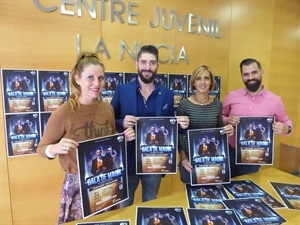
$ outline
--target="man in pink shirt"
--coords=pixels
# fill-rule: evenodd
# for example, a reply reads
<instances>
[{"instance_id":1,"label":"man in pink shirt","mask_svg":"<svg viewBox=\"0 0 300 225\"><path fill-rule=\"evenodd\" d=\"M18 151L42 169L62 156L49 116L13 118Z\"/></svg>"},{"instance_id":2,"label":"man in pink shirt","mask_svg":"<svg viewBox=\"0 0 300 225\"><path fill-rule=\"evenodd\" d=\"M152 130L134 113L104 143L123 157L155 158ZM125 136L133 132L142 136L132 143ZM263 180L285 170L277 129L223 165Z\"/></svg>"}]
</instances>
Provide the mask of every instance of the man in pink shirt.
<instances>
[{"instance_id":1,"label":"man in pink shirt","mask_svg":"<svg viewBox=\"0 0 300 225\"><path fill-rule=\"evenodd\" d=\"M224 124L229 124L236 126L239 122L239 116L275 116L275 121L272 127L274 134L289 134L292 130L292 122L285 111L283 103L280 97L267 90L262 83L262 77L264 72L259 61L249 58L243 60L240 64L241 77L246 87L232 91L228 94L223 103L223 112L222 112ZM231 177L234 177L259 171L260 165L235 165L235 159L236 135L232 135L229 139L229 149L231 173Z\"/></svg>"}]
</instances>

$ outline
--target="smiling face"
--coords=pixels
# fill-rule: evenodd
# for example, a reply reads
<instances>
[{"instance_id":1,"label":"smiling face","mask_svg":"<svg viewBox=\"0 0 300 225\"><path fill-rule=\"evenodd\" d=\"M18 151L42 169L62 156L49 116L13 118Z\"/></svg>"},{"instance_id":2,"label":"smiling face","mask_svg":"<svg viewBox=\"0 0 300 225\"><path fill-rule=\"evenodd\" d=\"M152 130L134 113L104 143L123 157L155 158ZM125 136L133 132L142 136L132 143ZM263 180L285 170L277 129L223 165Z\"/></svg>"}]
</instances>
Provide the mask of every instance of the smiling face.
<instances>
[{"instance_id":1,"label":"smiling face","mask_svg":"<svg viewBox=\"0 0 300 225\"><path fill-rule=\"evenodd\" d=\"M195 91L202 93L204 93L209 92L212 84L212 81L210 73L206 70L204 70L204 71L196 76L195 80L193 85L195 89Z\"/></svg>"},{"instance_id":2,"label":"smiling face","mask_svg":"<svg viewBox=\"0 0 300 225\"><path fill-rule=\"evenodd\" d=\"M80 76L76 74L76 81L79 86L80 86L81 90L81 95L79 99L80 103L83 104L92 104L96 102L101 92L104 87L105 82L104 81L104 72L103 68L99 65L95 65L91 64L85 67Z\"/></svg>"},{"instance_id":3,"label":"smiling face","mask_svg":"<svg viewBox=\"0 0 300 225\"><path fill-rule=\"evenodd\" d=\"M155 55L148 53L142 53L138 61L137 63L136 61L136 68L138 72L139 79L144 83L148 84L153 82L158 70L158 62Z\"/></svg>"},{"instance_id":4,"label":"smiling face","mask_svg":"<svg viewBox=\"0 0 300 225\"><path fill-rule=\"evenodd\" d=\"M261 86L263 73L263 70L258 67L257 63L252 63L249 65L243 65L241 69L241 76L244 83L246 87L250 92L254 92L254 93L261 90Z\"/></svg>"}]
</instances>

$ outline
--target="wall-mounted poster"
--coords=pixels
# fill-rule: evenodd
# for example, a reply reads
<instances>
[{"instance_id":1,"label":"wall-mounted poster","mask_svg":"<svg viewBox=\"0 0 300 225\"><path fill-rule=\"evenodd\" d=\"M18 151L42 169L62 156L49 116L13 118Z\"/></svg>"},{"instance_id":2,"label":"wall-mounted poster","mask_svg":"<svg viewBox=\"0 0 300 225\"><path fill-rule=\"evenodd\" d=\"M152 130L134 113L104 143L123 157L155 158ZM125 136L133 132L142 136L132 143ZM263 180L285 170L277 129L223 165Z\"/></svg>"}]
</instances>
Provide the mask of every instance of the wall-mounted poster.
<instances>
[{"instance_id":1,"label":"wall-mounted poster","mask_svg":"<svg viewBox=\"0 0 300 225\"><path fill-rule=\"evenodd\" d=\"M167 85L169 85L168 80L168 74L156 74L155 79L154 77L154 82L157 84L159 84L166 87L166 88L170 87Z\"/></svg>"},{"instance_id":2,"label":"wall-mounted poster","mask_svg":"<svg viewBox=\"0 0 300 225\"><path fill-rule=\"evenodd\" d=\"M225 135L222 128L213 128L211 129L197 129L188 131L188 135L190 162L193 167L191 174L191 185L217 184L230 183L230 173L228 145L227 135Z\"/></svg>"},{"instance_id":3,"label":"wall-mounted poster","mask_svg":"<svg viewBox=\"0 0 300 225\"><path fill-rule=\"evenodd\" d=\"M5 113L11 113L34 112L38 112L39 110L38 94L37 81L37 70L29 70L7 69L2 69L3 97L5 105L4 110L5 108Z\"/></svg>"},{"instance_id":4,"label":"wall-mounted poster","mask_svg":"<svg viewBox=\"0 0 300 225\"><path fill-rule=\"evenodd\" d=\"M272 165L274 156L274 136L272 126L275 118L271 116L267 117L240 117L240 121L236 127L236 164L249 164L256 165L254 164L263 165Z\"/></svg>"},{"instance_id":5,"label":"wall-mounted poster","mask_svg":"<svg viewBox=\"0 0 300 225\"><path fill-rule=\"evenodd\" d=\"M177 148L177 121L175 117L139 117L136 126L136 169L136 174L169 174L176 173L177 163L176 164Z\"/></svg>"},{"instance_id":6,"label":"wall-mounted poster","mask_svg":"<svg viewBox=\"0 0 300 225\"><path fill-rule=\"evenodd\" d=\"M124 134L116 134L113 135L91 140L80 142L77 151L78 168L80 181L80 190L82 201L83 217L85 218L108 209L117 204L127 199L128 195L126 163L126 147Z\"/></svg>"},{"instance_id":7,"label":"wall-mounted poster","mask_svg":"<svg viewBox=\"0 0 300 225\"><path fill-rule=\"evenodd\" d=\"M8 156L15 156L35 154L37 146L40 140L39 113L28 113L26 114L10 114L5 116L6 124L6 131L7 153Z\"/></svg>"},{"instance_id":8,"label":"wall-mounted poster","mask_svg":"<svg viewBox=\"0 0 300 225\"><path fill-rule=\"evenodd\" d=\"M124 74L125 73L115 72L109 72L105 73L105 85L103 90L102 91L102 100L107 102L110 103L117 86L120 84L123 84Z\"/></svg>"},{"instance_id":9,"label":"wall-mounted poster","mask_svg":"<svg viewBox=\"0 0 300 225\"><path fill-rule=\"evenodd\" d=\"M169 74L169 89L173 91L174 95L174 108L176 109L178 106L181 100L187 96L188 80L187 75L179 74Z\"/></svg>"},{"instance_id":10,"label":"wall-mounted poster","mask_svg":"<svg viewBox=\"0 0 300 225\"><path fill-rule=\"evenodd\" d=\"M40 100L40 111L52 111L59 107L62 104L67 100L70 94L69 87L69 71L45 71L39 70L38 73L39 80Z\"/></svg>"},{"instance_id":11,"label":"wall-mounted poster","mask_svg":"<svg viewBox=\"0 0 300 225\"><path fill-rule=\"evenodd\" d=\"M127 73L127 71L124 75L124 83L132 82L137 80L138 76L138 74L136 73Z\"/></svg>"}]
</instances>

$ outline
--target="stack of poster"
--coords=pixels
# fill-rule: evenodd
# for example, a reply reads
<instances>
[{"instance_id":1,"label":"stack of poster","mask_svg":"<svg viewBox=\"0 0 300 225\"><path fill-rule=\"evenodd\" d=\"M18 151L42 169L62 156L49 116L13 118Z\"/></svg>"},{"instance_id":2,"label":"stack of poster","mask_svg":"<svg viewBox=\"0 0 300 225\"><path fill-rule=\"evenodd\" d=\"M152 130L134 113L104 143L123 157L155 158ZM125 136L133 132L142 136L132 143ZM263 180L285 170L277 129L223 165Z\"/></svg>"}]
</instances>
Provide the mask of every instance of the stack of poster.
<instances>
[{"instance_id":1,"label":"stack of poster","mask_svg":"<svg viewBox=\"0 0 300 225\"><path fill-rule=\"evenodd\" d=\"M224 186L227 191L235 198L243 198L258 197L262 199L268 205L273 208L280 208L285 207L283 204L278 201L273 197L266 192L251 180L232 180L230 184L225 184Z\"/></svg>"},{"instance_id":2,"label":"stack of poster","mask_svg":"<svg viewBox=\"0 0 300 225\"><path fill-rule=\"evenodd\" d=\"M242 225L251 225L266 224L279 225L287 221L282 217L273 209L269 206L260 198L242 198L240 199L231 199L223 200L223 202L226 206L227 208L232 209L234 210Z\"/></svg>"},{"instance_id":3,"label":"stack of poster","mask_svg":"<svg viewBox=\"0 0 300 225\"><path fill-rule=\"evenodd\" d=\"M136 174L172 174L176 173L177 165L176 166L177 148L177 133L178 127L177 121L175 117L142 117L137 119L136 130Z\"/></svg>"},{"instance_id":4,"label":"stack of poster","mask_svg":"<svg viewBox=\"0 0 300 225\"><path fill-rule=\"evenodd\" d=\"M190 162L193 167L191 174L191 185L216 184L230 183L230 172L229 159L228 144L227 135L224 133L222 128L214 128L212 129L202 129L188 130L189 148Z\"/></svg>"},{"instance_id":5,"label":"stack of poster","mask_svg":"<svg viewBox=\"0 0 300 225\"><path fill-rule=\"evenodd\" d=\"M209 185L197 186L193 186L186 184L185 187L186 194L189 208L210 209L224 209L226 208L222 200L227 199L229 199L227 194L223 186L221 185Z\"/></svg>"},{"instance_id":6,"label":"stack of poster","mask_svg":"<svg viewBox=\"0 0 300 225\"><path fill-rule=\"evenodd\" d=\"M276 118L273 117L240 117L240 121L236 127L236 164L261 165L272 165L274 156L274 136L272 126Z\"/></svg>"},{"instance_id":7,"label":"stack of poster","mask_svg":"<svg viewBox=\"0 0 300 225\"><path fill-rule=\"evenodd\" d=\"M181 207L137 207L136 218L136 223L134 224L144 225L142 224L149 225L170 225L174 224L183 225L188 225L184 212L184 209Z\"/></svg>"},{"instance_id":8,"label":"stack of poster","mask_svg":"<svg viewBox=\"0 0 300 225\"><path fill-rule=\"evenodd\" d=\"M80 142L77 152L78 167L80 182L80 191L82 202L83 217L85 218L110 208L122 202L128 198L128 183L126 161L126 146L124 134L116 134L113 135L91 140Z\"/></svg>"},{"instance_id":9,"label":"stack of poster","mask_svg":"<svg viewBox=\"0 0 300 225\"><path fill-rule=\"evenodd\" d=\"M276 182L272 182L268 181L289 209L296 210L300 210L300 184L282 183Z\"/></svg>"},{"instance_id":10,"label":"stack of poster","mask_svg":"<svg viewBox=\"0 0 300 225\"><path fill-rule=\"evenodd\" d=\"M239 225L241 224L234 211L235 210L229 209L218 209L214 210L204 209L193 209L189 208L191 209L187 209L190 222L191 225L226 225L224 224L233 225Z\"/></svg>"}]
</instances>

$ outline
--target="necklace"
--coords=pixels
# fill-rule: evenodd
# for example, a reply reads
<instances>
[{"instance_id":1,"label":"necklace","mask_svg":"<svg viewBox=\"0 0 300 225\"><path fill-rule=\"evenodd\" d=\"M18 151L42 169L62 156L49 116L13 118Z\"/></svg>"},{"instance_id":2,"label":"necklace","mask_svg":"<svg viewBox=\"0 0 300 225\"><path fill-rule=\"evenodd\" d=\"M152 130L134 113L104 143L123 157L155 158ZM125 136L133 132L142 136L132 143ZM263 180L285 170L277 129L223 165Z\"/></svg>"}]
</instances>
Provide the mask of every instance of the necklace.
<instances>
[{"instance_id":1,"label":"necklace","mask_svg":"<svg viewBox=\"0 0 300 225\"><path fill-rule=\"evenodd\" d=\"M206 100L202 102L197 99L195 94L193 95L195 100L199 103L200 103L201 107L202 106L209 101L210 97L208 96L207 100Z\"/></svg>"}]
</instances>

